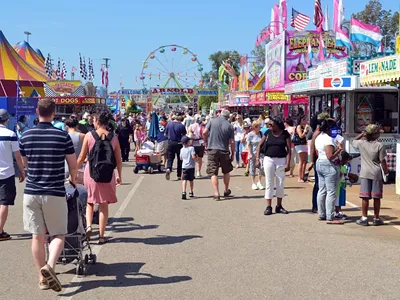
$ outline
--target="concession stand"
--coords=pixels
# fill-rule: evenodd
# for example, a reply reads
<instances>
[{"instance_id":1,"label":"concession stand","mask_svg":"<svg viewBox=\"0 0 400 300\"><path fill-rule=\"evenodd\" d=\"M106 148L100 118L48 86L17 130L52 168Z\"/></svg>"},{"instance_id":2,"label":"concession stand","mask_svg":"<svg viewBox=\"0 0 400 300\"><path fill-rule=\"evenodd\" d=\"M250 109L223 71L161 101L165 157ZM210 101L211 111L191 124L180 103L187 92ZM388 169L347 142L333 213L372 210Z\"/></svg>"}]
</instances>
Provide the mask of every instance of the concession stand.
<instances>
[{"instance_id":1,"label":"concession stand","mask_svg":"<svg viewBox=\"0 0 400 300\"><path fill-rule=\"evenodd\" d=\"M400 134L399 130L400 124L399 118L400 106L400 54L385 56L362 62L360 66L360 85L365 88L373 88L375 89L390 86L393 92L389 93L383 93L376 95L370 94L364 94L363 99L372 108L366 112L371 121L378 121L382 120L383 129L387 136L387 132L391 132L392 136L396 143L387 149L388 153L387 159L389 170L395 172L396 176L396 193L400 195L400 159L397 153L400 153Z\"/></svg>"}]
</instances>

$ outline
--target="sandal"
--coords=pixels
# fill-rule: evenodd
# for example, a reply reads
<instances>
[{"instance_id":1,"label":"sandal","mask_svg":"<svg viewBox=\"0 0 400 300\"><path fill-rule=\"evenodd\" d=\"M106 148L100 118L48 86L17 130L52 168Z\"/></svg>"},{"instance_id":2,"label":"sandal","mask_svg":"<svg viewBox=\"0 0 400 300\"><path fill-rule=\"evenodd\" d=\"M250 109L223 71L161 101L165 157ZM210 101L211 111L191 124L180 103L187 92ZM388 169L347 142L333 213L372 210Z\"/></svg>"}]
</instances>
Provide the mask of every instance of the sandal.
<instances>
[{"instance_id":1,"label":"sandal","mask_svg":"<svg viewBox=\"0 0 400 300\"><path fill-rule=\"evenodd\" d=\"M105 237L99 237L98 244L98 245L102 245L107 243L108 241L109 240Z\"/></svg>"},{"instance_id":2,"label":"sandal","mask_svg":"<svg viewBox=\"0 0 400 300\"><path fill-rule=\"evenodd\" d=\"M56 275L56 274L52 268L48 265L47 264L43 267L42 267L40 271L42 275L46 281L50 289L51 289L56 292L61 292L62 288L62 286Z\"/></svg>"},{"instance_id":3,"label":"sandal","mask_svg":"<svg viewBox=\"0 0 400 300\"><path fill-rule=\"evenodd\" d=\"M46 280L44 279L40 281L38 285L40 290L46 290L50 289L50 288Z\"/></svg>"},{"instance_id":4,"label":"sandal","mask_svg":"<svg viewBox=\"0 0 400 300\"><path fill-rule=\"evenodd\" d=\"M88 226L86 229L86 235L87 241L90 241L92 234L92 226Z\"/></svg>"},{"instance_id":5,"label":"sandal","mask_svg":"<svg viewBox=\"0 0 400 300\"><path fill-rule=\"evenodd\" d=\"M213 200L218 201L222 200L221 199L219 195L214 195L213 198Z\"/></svg>"}]
</instances>

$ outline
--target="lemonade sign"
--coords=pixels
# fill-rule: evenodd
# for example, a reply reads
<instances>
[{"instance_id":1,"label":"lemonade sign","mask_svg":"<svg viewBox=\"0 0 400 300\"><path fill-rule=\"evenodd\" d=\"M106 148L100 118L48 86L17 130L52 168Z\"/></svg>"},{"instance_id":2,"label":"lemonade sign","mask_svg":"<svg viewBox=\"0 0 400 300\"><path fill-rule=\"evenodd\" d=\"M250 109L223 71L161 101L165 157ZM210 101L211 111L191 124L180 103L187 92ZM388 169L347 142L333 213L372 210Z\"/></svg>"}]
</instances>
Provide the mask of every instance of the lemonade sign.
<instances>
[{"instance_id":1,"label":"lemonade sign","mask_svg":"<svg viewBox=\"0 0 400 300\"><path fill-rule=\"evenodd\" d=\"M360 66L360 81L362 85L367 84L383 83L387 83L396 80L400 77L399 55L392 55L368 61L362 62Z\"/></svg>"}]
</instances>

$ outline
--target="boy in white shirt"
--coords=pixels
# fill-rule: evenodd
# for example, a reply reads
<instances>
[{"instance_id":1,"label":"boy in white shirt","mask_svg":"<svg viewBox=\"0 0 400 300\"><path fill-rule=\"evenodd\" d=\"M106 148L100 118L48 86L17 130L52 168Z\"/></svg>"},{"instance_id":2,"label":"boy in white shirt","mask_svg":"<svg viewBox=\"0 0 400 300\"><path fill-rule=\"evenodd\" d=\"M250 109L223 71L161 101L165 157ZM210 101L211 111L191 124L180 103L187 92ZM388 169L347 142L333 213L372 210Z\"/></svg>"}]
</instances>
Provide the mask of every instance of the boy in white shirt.
<instances>
[{"instance_id":1,"label":"boy in white shirt","mask_svg":"<svg viewBox=\"0 0 400 300\"><path fill-rule=\"evenodd\" d=\"M189 196L190 198L194 197L194 189L195 167L195 162L197 158L194 147L191 144L191 139L185 135L181 140L183 146L180 152L180 158L182 161L182 200L187 200L186 193L187 183L189 180L190 187L190 191Z\"/></svg>"}]
</instances>

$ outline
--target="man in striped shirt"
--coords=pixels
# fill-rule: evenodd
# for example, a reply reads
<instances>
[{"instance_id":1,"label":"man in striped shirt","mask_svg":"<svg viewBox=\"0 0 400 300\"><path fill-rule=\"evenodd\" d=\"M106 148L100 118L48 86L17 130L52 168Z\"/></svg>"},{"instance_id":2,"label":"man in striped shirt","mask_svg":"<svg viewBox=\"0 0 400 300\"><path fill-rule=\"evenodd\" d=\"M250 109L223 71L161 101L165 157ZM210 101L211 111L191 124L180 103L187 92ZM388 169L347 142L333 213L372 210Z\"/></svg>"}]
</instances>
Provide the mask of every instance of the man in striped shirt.
<instances>
[{"instance_id":1,"label":"man in striped shirt","mask_svg":"<svg viewBox=\"0 0 400 300\"><path fill-rule=\"evenodd\" d=\"M25 132L20 140L20 149L27 172L27 177L24 195L24 229L33 234L32 241L32 251L35 263L39 272L39 289L50 289L59 292L62 287L56 275L54 268L64 246L65 235L67 231L67 217L68 213L64 183L65 173L65 160L67 161L71 178L71 183L75 185L77 170L76 158L72 141L67 132L55 128L51 123L55 114L55 103L50 99L46 98L39 101L37 111L40 123L35 127ZM45 237L47 231L51 237L49 248L49 253L47 265L45 259Z\"/></svg>"}]
</instances>

